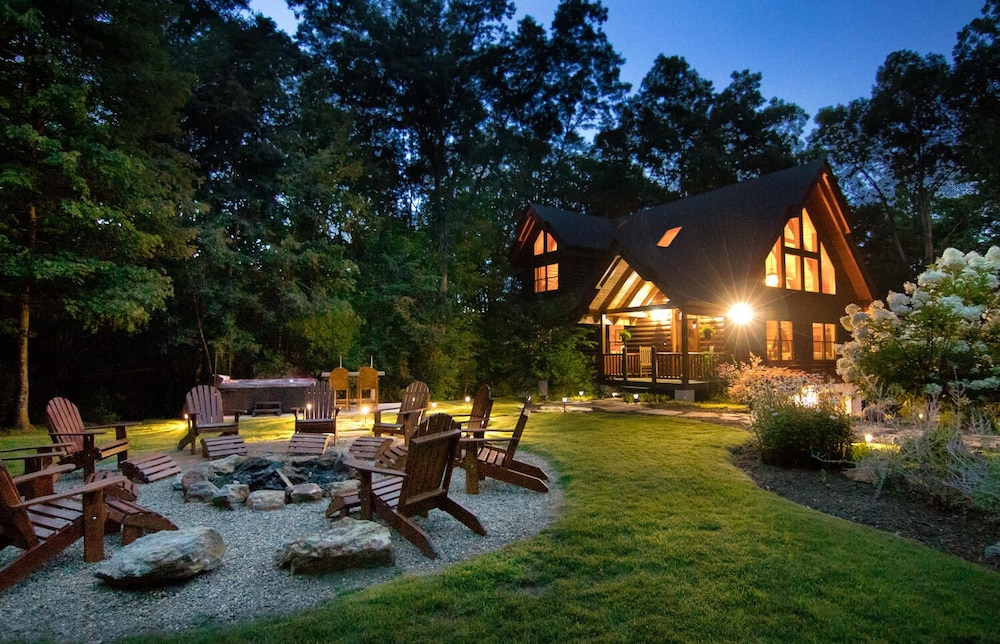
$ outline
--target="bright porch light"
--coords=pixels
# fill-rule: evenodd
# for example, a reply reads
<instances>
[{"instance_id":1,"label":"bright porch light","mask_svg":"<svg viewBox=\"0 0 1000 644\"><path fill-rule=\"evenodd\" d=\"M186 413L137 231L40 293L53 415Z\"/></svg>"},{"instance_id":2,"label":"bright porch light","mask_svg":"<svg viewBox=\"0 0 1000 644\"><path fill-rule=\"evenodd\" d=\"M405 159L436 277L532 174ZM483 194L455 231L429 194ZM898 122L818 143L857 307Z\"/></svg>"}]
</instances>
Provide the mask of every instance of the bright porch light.
<instances>
[{"instance_id":1,"label":"bright porch light","mask_svg":"<svg viewBox=\"0 0 1000 644\"><path fill-rule=\"evenodd\" d=\"M728 311L728 317L737 324L746 324L753 320L754 314L753 310L747 303L737 303Z\"/></svg>"}]
</instances>

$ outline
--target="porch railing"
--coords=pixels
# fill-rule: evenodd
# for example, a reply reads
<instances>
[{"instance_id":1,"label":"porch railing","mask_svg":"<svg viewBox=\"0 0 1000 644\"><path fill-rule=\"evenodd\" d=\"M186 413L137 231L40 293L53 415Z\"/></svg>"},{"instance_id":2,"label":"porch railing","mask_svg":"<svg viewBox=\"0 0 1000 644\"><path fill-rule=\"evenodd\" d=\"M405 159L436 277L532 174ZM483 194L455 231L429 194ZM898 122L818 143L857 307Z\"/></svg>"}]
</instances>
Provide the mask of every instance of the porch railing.
<instances>
[{"instance_id":1,"label":"porch railing","mask_svg":"<svg viewBox=\"0 0 1000 644\"><path fill-rule=\"evenodd\" d=\"M648 354L627 352L603 354L602 375L604 379L619 380L626 381L630 379L655 382L659 380L684 380L695 381L706 381L714 378L717 366L729 357L721 353L695 352L688 353L686 364L682 353L658 352L651 350Z\"/></svg>"}]
</instances>

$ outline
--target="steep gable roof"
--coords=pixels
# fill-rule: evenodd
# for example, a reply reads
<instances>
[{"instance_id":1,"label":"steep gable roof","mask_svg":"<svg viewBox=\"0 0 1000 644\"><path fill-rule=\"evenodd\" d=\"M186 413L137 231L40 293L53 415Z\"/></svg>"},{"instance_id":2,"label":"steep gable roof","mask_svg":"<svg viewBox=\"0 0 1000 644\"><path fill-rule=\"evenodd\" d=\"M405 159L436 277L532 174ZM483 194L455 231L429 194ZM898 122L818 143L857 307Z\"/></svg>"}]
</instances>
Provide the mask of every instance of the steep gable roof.
<instances>
[{"instance_id":1,"label":"steep gable roof","mask_svg":"<svg viewBox=\"0 0 1000 644\"><path fill-rule=\"evenodd\" d=\"M643 278L655 282L678 306L687 306L744 300L759 289L764 258L782 231L787 219L801 210L811 190L828 166L822 162L813 162L642 211L622 220L615 231L619 252ZM681 228L667 248L656 245L667 230Z\"/></svg>"},{"instance_id":2,"label":"steep gable roof","mask_svg":"<svg viewBox=\"0 0 1000 644\"><path fill-rule=\"evenodd\" d=\"M557 240L570 246L595 250L604 250L608 248L614 237L614 230L620 220L587 215L534 204L528 207L535 212L541 220L547 224Z\"/></svg>"}]
</instances>

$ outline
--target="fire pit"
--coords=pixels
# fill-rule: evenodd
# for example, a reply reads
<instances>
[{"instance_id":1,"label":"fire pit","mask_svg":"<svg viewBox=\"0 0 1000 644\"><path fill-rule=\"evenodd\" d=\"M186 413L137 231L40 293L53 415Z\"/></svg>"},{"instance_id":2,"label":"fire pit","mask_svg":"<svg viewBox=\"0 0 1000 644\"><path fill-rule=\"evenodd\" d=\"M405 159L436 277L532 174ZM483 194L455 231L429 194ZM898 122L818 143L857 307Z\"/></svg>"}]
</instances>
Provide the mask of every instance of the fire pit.
<instances>
[{"instance_id":1,"label":"fire pit","mask_svg":"<svg viewBox=\"0 0 1000 644\"><path fill-rule=\"evenodd\" d=\"M350 478L350 472L339 457L297 458L284 460L275 455L274 457L260 456L251 456L239 458L231 473L221 473L210 479L212 483L219 487L232 483L248 485L251 491L266 490L285 490L292 486L307 483L316 483L323 489L330 483L342 481Z\"/></svg>"}]
</instances>

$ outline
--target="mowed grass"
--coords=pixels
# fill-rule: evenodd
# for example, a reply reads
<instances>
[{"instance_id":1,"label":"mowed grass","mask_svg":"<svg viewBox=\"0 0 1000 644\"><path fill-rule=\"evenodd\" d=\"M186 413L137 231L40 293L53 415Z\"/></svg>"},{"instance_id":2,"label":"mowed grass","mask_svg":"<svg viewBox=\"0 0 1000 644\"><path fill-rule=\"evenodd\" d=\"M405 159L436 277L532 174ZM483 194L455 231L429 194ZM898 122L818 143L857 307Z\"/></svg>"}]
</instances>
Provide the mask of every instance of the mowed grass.
<instances>
[{"instance_id":1,"label":"mowed grass","mask_svg":"<svg viewBox=\"0 0 1000 644\"><path fill-rule=\"evenodd\" d=\"M323 608L290 617L222 630L211 629L169 637L186 641L277 642L352 641L406 642L479 640L512 642L581 640L604 641L997 641L1000 624L1000 578L993 572L911 542L801 507L760 489L729 462L729 449L749 439L746 431L683 419L596 412L533 414L524 445L550 460L564 493L564 508L554 523L535 538L433 575L402 578L336 599ZM517 405L505 400L495 413L512 419Z\"/></svg>"}]
</instances>

